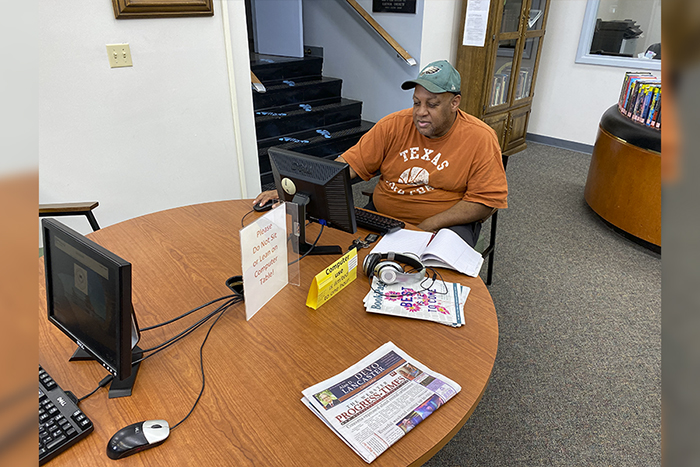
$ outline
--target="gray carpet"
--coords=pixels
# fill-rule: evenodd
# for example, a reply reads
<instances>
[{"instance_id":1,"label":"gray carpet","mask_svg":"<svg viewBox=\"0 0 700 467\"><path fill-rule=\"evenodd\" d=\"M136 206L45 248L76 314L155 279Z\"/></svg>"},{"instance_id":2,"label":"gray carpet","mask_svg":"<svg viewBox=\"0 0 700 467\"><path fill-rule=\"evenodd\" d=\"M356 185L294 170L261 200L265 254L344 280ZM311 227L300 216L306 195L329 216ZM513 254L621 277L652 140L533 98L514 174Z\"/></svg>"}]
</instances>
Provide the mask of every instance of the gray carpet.
<instances>
[{"instance_id":1,"label":"gray carpet","mask_svg":"<svg viewBox=\"0 0 700 467\"><path fill-rule=\"evenodd\" d=\"M429 467L504 466L656 466L661 465L661 257L623 237L604 224L585 203L583 193L591 155L530 143L528 149L511 157L508 164L509 208L500 212L493 284L489 288L499 316L499 349L492 377L478 408L457 435L425 465ZM356 192L367 188L370 182L354 186ZM482 238L489 234L485 227Z\"/></svg>"}]
</instances>

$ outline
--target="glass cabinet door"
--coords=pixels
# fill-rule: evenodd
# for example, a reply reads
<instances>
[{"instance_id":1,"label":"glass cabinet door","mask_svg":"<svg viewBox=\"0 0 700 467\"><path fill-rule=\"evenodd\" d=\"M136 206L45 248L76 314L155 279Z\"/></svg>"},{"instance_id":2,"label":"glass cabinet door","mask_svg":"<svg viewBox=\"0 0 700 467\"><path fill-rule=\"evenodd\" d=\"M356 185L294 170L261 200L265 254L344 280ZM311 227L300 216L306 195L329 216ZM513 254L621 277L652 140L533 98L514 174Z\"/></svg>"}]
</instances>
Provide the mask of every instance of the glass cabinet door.
<instances>
[{"instance_id":1,"label":"glass cabinet door","mask_svg":"<svg viewBox=\"0 0 700 467\"><path fill-rule=\"evenodd\" d=\"M503 0L503 6L500 33L516 32L519 31L520 20L522 12L523 0Z\"/></svg>"},{"instance_id":2,"label":"glass cabinet door","mask_svg":"<svg viewBox=\"0 0 700 467\"><path fill-rule=\"evenodd\" d=\"M491 82L491 90L489 102L490 107L497 106L509 102L509 90L512 77L512 64L519 42L517 39L499 40L494 64L493 75Z\"/></svg>"},{"instance_id":3,"label":"glass cabinet door","mask_svg":"<svg viewBox=\"0 0 700 467\"><path fill-rule=\"evenodd\" d=\"M541 30L543 25L545 9L547 0L532 0L529 11L527 22L527 26L526 30L529 31Z\"/></svg>"},{"instance_id":4,"label":"glass cabinet door","mask_svg":"<svg viewBox=\"0 0 700 467\"><path fill-rule=\"evenodd\" d=\"M514 92L515 101L529 97L533 94L531 91L535 66L541 39L541 37L533 37L525 40L520 63L519 71Z\"/></svg>"}]
</instances>

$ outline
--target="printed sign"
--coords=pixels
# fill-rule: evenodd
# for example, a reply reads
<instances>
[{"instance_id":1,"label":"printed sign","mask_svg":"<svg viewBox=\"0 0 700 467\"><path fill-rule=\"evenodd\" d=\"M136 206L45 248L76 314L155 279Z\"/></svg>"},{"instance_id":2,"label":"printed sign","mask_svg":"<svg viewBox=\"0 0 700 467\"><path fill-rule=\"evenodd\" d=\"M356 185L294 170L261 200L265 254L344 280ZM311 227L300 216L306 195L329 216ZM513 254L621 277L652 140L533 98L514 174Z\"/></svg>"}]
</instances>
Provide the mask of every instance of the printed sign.
<instances>
[{"instance_id":1,"label":"printed sign","mask_svg":"<svg viewBox=\"0 0 700 467\"><path fill-rule=\"evenodd\" d=\"M408 13L416 14L416 0L373 0L372 7L372 12Z\"/></svg>"},{"instance_id":2,"label":"printed sign","mask_svg":"<svg viewBox=\"0 0 700 467\"><path fill-rule=\"evenodd\" d=\"M315 277L311 285L307 298L306 305L314 309L318 308L341 290L347 285L356 279L357 275L357 250L353 248L337 261L329 266Z\"/></svg>"},{"instance_id":3,"label":"printed sign","mask_svg":"<svg viewBox=\"0 0 700 467\"><path fill-rule=\"evenodd\" d=\"M288 283L286 213L285 204L281 204L249 225L240 230L240 239L246 314L247 321Z\"/></svg>"},{"instance_id":4,"label":"printed sign","mask_svg":"<svg viewBox=\"0 0 700 467\"><path fill-rule=\"evenodd\" d=\"M468 0L463 33L462 45L467 46L472 46L483 47L485 43L486 29L487 31L490 0Z\"/></svg>"}]
</instances>

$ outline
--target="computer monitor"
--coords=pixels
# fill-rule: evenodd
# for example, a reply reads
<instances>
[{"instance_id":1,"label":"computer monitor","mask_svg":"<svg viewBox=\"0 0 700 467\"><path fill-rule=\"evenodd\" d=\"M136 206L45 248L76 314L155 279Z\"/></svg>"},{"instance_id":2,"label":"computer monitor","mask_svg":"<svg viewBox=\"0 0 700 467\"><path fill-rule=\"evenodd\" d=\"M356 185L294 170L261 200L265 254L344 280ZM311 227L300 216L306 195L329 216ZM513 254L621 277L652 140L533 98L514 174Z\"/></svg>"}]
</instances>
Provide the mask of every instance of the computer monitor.
<instances>
[{"instance_id":1,"label":"computer monitor","mask_svg":"<svg viewBox=\"0 0 700 467\"><path fill-rule=\"evenodd\" d=\"M343 250L340 246L311 246L305 238L305 218L350 233L355 233L357 229L349 169L348 164L306 155L283 149L271 147L268 151L275 183L280 199L290 201L298 206L299 218L299 253L320 255L327 254L342 254Z\"/></svg>"},{"instance_id":2,"label":"computer monitor","mask_svg":"<svg viewBox=\"0 0 700 467\"><path fill-rule=\"evenodd\" d=\"M97 360L114 376L109 393L109 398L130 396L139 363L132 365L132 361L141 358L142 352L137 346L140 335L132 304L131 287L131 264L55 219L42 219L42 225L48 319L79 346L70 360Z\"/></svg>"}]
</instances>

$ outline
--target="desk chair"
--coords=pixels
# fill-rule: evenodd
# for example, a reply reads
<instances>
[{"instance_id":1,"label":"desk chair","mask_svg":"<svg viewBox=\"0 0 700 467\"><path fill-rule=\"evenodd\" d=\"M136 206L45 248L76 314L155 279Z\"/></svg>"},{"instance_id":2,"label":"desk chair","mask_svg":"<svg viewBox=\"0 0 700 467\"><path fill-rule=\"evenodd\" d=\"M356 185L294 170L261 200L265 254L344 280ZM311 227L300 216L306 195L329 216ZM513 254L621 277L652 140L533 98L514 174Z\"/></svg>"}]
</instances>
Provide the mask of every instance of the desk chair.
<instances>
[{"instance_id":1,"label":"desk chair","mask_svg":"<svg viewBox=\"0 0 700 467\"><path fill-rule=\"evenodd\" d=\"M100 204L96 202L57 203L55 204L39 204L39 217L53 217L68 216L85 215L93 231L99 230L100 228L92 211Z\"/></svg>"},{"instance_id":2,"label":"desk chair","mask_svg":"<svg viewBox=\"0 0 700 467\"><path fill-rule=\"evenodd\" d=\"M493 274L493 267L494 255L496 244L496 235L498 211L495 207L491 213L479 222L483 224L486 220L491 219L489 245L483 250L482 255L483 259L488 257L487 268L487 274L486 285L491 285ZM508 156L502 155L504 170L507 168Z\"/></svg>"}]
</instances>

